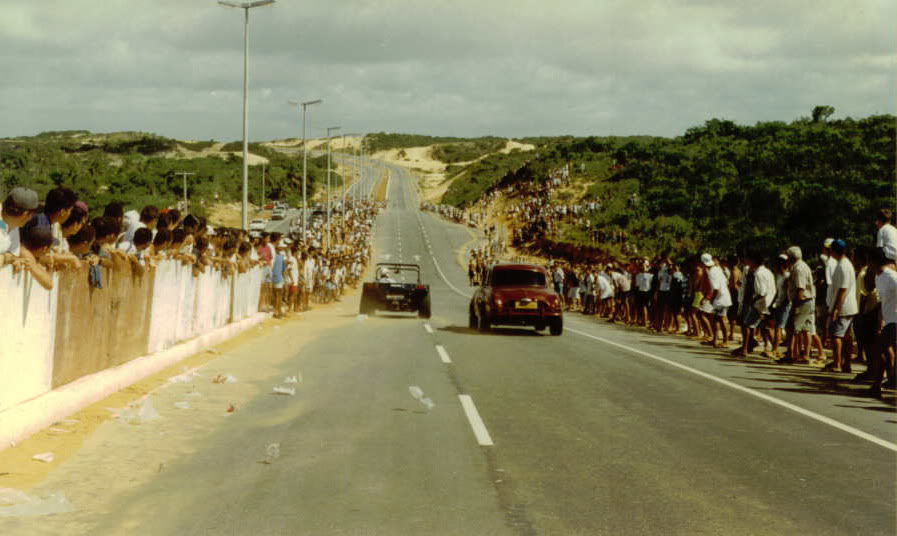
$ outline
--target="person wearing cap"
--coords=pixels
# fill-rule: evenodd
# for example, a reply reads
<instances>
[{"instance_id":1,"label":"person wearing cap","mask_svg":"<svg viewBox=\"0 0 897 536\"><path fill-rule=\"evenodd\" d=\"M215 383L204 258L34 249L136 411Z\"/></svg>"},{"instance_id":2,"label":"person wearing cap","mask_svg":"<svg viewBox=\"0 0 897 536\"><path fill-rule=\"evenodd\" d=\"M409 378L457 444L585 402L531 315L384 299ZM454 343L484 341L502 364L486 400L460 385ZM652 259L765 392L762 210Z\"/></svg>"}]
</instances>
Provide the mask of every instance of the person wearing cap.
<instances>
[{"instance_id":1,"label":"person wearing cap","mask_svg":"<svg viewBox=\"0 0 897 536\"><path fill-rule=\"evenodd\" d=\"M827 290L826 305L828 313L829 333L832 338L833 348L832 361L823 368L824 371L835 371L839 369L844 372L851 372L851 366L849 354L850 344L844 345L845 336L849 339L849 331L853 318L858 312L855 287L856 283L856 276L854 266L845 254L847 246L844 240L838 239L833 241L830 248L831 256L837 263Z\"/></svg>"},{"instance_id":2,"label":"person wearing cap","mask_svg":"<svg viewBox=\"0 0 897 536\"><path fill-rule=\"evenodd\" d=\"M705 295L702 304L702 311L710 316L711 330L711 339L704 342L716 348L725 348L725 341L729 339L727 317L728 308L732 306L731 296L728 285L728 279L722 269L710 254L704 253L701 257L701 261L708 269L707 275L710 286L709 293ZM722 338L718 340L718 335L721 330Z\"/></svg>"},{"instance_id":3,"label":"person wearing cap","mask_svg":"<svg viewBox=\"0 0 897 536\"><path fill-rule=\"evenodd\" d=\"M37 194L32 190L21 187L14 187L3 202L0 212L5 228L0 227L0 266L10 263L18 256L20 247L20 230L32 217L39 204Z\"/></svg>"},{"instance_id":4,"label":"person wearing cap","mask_svg":"<svg viewBox=\"0 0 897 536\"><path fill-rule=\"evenodd\" d=\"M53 276L39 262L48 254L53 242L52 230L47 226L23 226L21 232L21 245L18 259L14 261L13 266L15 270L26 269L37 282L47 290L51 290L53 286Z\"/></svg>"},{"instance_id":5,"label":"person wearing cap","mask_svg":"<svg viewBox=\"0 0 897 536\"><path fill-rule=\"evenodd\" d=\"M868 392L870 396L881 399L881 392L885 371L888 372L888 386L894 388L897 384L895 370L895 351L897 351L897 266L895 262L896 252L886 251L883 247L874 249L870 261L870 269L876 272L875 283L875 288L880 301L881 311L881 322L882 328L878 335L869 361L872 379L872 385Z\"/></svg>"}]
</instances>

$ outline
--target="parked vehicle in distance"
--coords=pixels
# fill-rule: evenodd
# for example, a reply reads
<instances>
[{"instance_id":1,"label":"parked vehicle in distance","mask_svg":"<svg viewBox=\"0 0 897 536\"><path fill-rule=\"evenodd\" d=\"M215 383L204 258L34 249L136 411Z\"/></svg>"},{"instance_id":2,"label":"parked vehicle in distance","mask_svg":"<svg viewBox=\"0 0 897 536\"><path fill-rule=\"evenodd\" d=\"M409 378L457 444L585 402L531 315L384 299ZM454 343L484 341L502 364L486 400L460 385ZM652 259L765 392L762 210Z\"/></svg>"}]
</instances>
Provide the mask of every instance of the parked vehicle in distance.
<instances>
[{"instance_id":1,"label":"parked vehicle in distance","mask_svg":"<svg viewBox=\"0 0 897 536\"><path fill-rule=\"evenodd\" d=\"M266 203L263 208L266 210L271 210L276 207L275 206L274 203Z\"/></svg>"},{"instance_id":2,"label":"parked vehicle in distance","mask_svg":"<svg viewBox=\"0 0 897 536\"><path fill-rule=\"evenodd\" d=\"M360 314L373 315L379 310L397 312L416 312L420 318L431 318L431 303L429 286L421 283L420 266L416 264L386 263L377 263L375 273L375 281L364 283L362 293L359 310ZM415 279L411 282L400 281L402 274L409 274Z\"/></svg>"},{"instance_id":3,"label":"parked vehicle in distance","mask_svg":"<svg viewBox=\"0 0 897 536\"><path fill-rule=\"evenodd\" d=\"M274 220L281 220L285 218L286 212L283 208L275 208L272 213L271 219Z\"/></svg>"},{"instance_id":4,"label":"parked vehicle in distance","mask_svg":"<svg viewBox=\"0 0 897 536\"><path fill-rule=\"evenodd\" d=\"M263 232L266 226L266 221L263 219L253 219L250 223L249 228L250 232L254 231Z\"/></svg>"},{"instance_id":5,"label":"parked vehicle in distance","mask_svg":"<svg viewBox=\"0 0 897 536\"><path fill-rule=\"evenodd\" d=\"M495 264L488 269L483 282L475 291L469 305L469 327L484 332L497 325L533 326L537 332L549 328L551 335L558 336L563 333L563 316L560 298L551 286L548 272L540 266L529 264Z\"/></svg>"}]
</instances>

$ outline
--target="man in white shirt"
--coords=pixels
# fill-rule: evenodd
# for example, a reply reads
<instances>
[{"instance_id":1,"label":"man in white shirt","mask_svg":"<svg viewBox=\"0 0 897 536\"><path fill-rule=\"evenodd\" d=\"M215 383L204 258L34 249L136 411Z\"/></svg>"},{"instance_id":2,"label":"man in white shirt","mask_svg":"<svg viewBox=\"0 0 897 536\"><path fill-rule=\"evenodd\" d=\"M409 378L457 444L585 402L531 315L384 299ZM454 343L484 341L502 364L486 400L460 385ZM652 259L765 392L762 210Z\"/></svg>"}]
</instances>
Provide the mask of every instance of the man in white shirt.
<instances>
[{"instance_id":1,"label":"man in white shirt","mask_svg":"<svg viewBox=\"0 0 897 536\"><path fill-rule=\"evenodd\" d=\"M751 344L761 323L769 314L769 309L775 297L776 290L775 277L771 271L763 264L762 255L755 251L747 251L744 256L745 268L745 273L749 275L746 281L751 282L751 287L742 289L744 299L749 297L749 302L745 301L742 305L742 347L734 352L733 355L744 357L751 352Z\"/></svg>"},{"instance_id":2,"label":"man in white shirt","mask_svg":"<svg viewBox=\"0 0 897 536\"><path fill-rule=\"evenodd\" d=\"M732 304L731 295L728 288L728 279L722 269L709 253L703 253L700 260L708 268L708 279L710 286L710 293L704 297L701 310L711 315L712 339L707 343L718 348L724 347L724 341L728 340L728 326L726 320L727 311ZM722 331L722 339L718 339L718 331Z\"/></svg>"},{"instance_id":3,"label":"man in white shirt","mask_svg":"<svg viewBox=\"0 0 897 536\"><path fill-rule=\"evenodd\" d=\"M893 216L892 211L888 208L883 208L876 214L875 224L878 229L876 241L876 247L880 247L885 249L886 253L897 254L897 228L891 223Z\"/></svg>"},{"instance_id":4,"label":"man in white shirt","mask_svg":"<svg viewBox=\"0 0 897 536\"><path fill-rule=\"evenodd\" d=\"M881 398L881 388L885 370L888 370L888 382L892 388L895 382L894 368L895 352L897 348L897 266L894 259L897 253L888 251L883 248L878 248L873 254L869 268L876 271L875 285L880 301L881 308L882 328L876 340L876 344L870 357L870 368L873 379L873 383L869 390L870 395L877 398Z\"/></svg>"},{"instance_id":5,"label":"man in white shirt","mask_svg":"<svg viewBox=\"0 0 897 536\"><path fill-rule=\"evenodd\" d=\"M844 372L851 372L851 366L849 356L849 344L846 348L842 341L848 334L853 318L858 312L855 287L856 283L856 274L852 264L845 254L847 245L842 239L834 240L831 246L832 258L837 262L829 285L826 298L826 304L829 317L829 330L833 343L833 361L825 366L824 371L834 371L838 369Z\"/></svg>"}]
</instances>

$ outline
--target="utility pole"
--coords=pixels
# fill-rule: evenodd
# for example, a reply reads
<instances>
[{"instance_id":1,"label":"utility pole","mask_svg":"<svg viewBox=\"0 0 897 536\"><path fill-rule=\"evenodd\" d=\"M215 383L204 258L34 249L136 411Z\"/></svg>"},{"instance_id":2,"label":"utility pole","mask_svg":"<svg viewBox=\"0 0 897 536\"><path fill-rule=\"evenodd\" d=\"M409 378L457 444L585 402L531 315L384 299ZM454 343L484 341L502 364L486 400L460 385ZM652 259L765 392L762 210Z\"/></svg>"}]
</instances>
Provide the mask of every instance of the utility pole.
<instances>
[{"instance_id":1,"label":"utility pole","mask_svg":"<svg viewBox=\"0 0 897 536\"><path fill-rule=\"evenodd\" d=\"M322 98L310 101L302 102L292 101L288 101L289 105L301 106L302 112L303 169L302 188L302 196L303 202L301 219L302 221L302 242L305 246L307 237L306 233L307 229L307 148L306 131L307 107L313 105L323 103Z\"/></svg>"},{"instance_id":2,"label":"utility pole","mask_svg":"<svg viewBox=\"0 0 897 536\"><path fill-rule=\"evenodd\" d=\"M331 148L331 132L339 129L342 127L336 126L326 128L327 142L327 154L328 158L327 163L327 176L326 185L327 207L326 209L327 213L326 224L327 228L326 239L327 248L330 249L331 245L331 164L332 153Z\"/></svg>"},{"instance_id":3,"label":"utility pole","mask_svg":"<svg viewBox=\"0 0 897 536\"><path fill-rule=\"evenodd\" d=\"M248 215L248 38L249 10L252 8L265 6L274 4L276 0L259 0L252 2L236 3L219 0L218 4L225 6L244 9L244 66L243 89L243 138L242 189L242 226L244 230L248 230L248 224L249 220Z\"/></svg>"},{"instance_id":4,"label":"utility pole","mask_svg":"<svg viewBox=\"0 0 897 536\"><path fill-rule=\"evenodd\" d=\"M183 199L185 214L189 212L189 208L187 190L187 176L192 176L196 174L192 172L176 172L175 175L180 175L183 179Z\"/></svg>"},{"instance_id":5,"label":"utility pole","mask_svg":"<svg viewBox=\"0 0 897 536\"><path fill-rule=\"evenodd\" d=\"M266 165L262 164L261 179L261 201L259 207L260 210L264 210L265 202L265 166Z\"/></svg>"}]
</instances>

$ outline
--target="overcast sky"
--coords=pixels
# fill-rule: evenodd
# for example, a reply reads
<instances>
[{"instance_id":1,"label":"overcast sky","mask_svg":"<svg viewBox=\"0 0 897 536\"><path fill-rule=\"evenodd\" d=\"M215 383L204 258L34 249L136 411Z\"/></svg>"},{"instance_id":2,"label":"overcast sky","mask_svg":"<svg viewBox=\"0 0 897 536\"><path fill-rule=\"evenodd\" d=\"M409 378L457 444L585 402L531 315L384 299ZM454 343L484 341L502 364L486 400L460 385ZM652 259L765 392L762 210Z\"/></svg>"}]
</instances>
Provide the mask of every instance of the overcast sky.
<instances>
[{"instance_id":1,"label":"overcast sky","mask_svg":"<svg viewBox=\"0 0 897 536\"><path fill-rule=\"evenodd\" d=\"M276 5L250 11L250 139L263 140L301 135L300 114L286 100L324 98L324 103L310 110L309 136L321 136L321 126L340 125L348 132L388 131L467 136L491 134L513 137L532 135L677 134L714 116L749 124L808 116L815 104L833 105L838 117L894 113L897 90L897 4L892 0L770 0L278 0ZM142 130L179 138L241 140L243 11L217 5L214 0L0 0L0 101L3 107L0 136L27 135L47 130L86 129L93 131Z\"/></svg>"}]
</instances>

